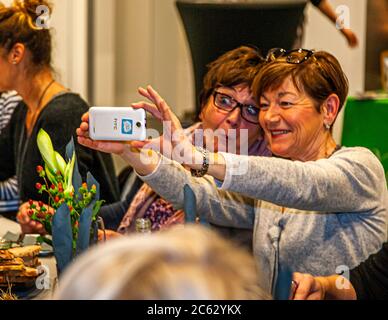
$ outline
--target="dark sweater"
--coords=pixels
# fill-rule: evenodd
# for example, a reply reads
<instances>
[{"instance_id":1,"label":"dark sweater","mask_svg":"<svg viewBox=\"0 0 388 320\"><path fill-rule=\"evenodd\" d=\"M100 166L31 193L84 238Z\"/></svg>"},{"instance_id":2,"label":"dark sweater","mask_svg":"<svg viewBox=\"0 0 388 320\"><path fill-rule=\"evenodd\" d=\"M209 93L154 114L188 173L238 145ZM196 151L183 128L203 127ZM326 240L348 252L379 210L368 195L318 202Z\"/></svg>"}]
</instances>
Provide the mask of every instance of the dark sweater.
<instances>
[{"instance_id":1,"label":"dark sweater","mask_svg":"<svg viewBox=\"0 0 388 320\"><path fill-rule=\"evenodd\" d=\"M323 0L310 0L310 1L314 6L318 7L322 1Z\"/></svg>"},{"instance_id":2,"label":"dark sweater","mask_svg":"<svg viewBox=\"0 0 388 320\"><path fill-rule=\"evenodd\" d=\"M350 271L350 281L355 289L358 300L367 300L371 299L376 300L388 300L388 242L386 242L378 253L372 255L364 262L354 269Z\"/></svg>"},{"instance_id":3,"label":"dark sweater","mask_svg":"<svg viewBox=\"0 0 388 320\"><path fill-rule=\"evenodd\" d=\"M80 146L77 142L75 132L80 123L82 114L88 111L88 105L79 95L72 93L66 93L54 97L42 111L33 129L31 136L27 136L25 122L27 111L27 107L23 101L17 106L9 124L5 129L0 138L0 181L8 178L17 175L20 191L20 198L24 202L30 199L47 201L47 197L38 194L35 185L40 179L35 169L39 165L44 164L37 146L37 135L41 127L50 135L54 148L64 157L67 144L73 135L75 140L78 165L81 174L84 180L89 170L101 185L101 198L110 203L117 201L119 197L118 185L113 163L111 156Z\"/></svg>"}]
</instances>

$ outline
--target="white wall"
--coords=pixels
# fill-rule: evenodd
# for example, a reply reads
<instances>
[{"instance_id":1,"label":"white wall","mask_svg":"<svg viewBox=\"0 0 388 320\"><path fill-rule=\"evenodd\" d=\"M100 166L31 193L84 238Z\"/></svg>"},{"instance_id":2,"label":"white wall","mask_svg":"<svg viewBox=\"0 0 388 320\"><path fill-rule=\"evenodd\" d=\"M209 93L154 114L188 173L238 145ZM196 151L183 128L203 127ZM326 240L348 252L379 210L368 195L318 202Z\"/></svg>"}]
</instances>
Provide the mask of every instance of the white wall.
<instances>
[{"instance_id":1,"label":"white wall","mask_svg":"<svg viewBox=\"0 0 388 320\"><path fill-rule=\"evenodd\" d=\"M180 117L187 111L195 110L195 102L194 77L191 64L191 57L189 47L183 27L179 15L175 6L175 0L153 0L155 7L155 25L154 32L155 36L154 57L154 84L163 95L166 100L172 105Z\"/></svg>"},{"instance_id":2,"label":"white wall","mask_svg":"<svg viewBox=\"0 0 388 320\"><path fill-rule=\"evenodd\" d=\"M94 95L92 100L97 102L101 105L115 105L116 89L116 73L115 71L116 55L115 19L116 1L96 0L95 3L95 21L93 22L94 32L97 35L94 39L94 48L92 48L92 53L94 56L94 79L89 79L93 82L94 88Z\"/></svg>"},{"instance_id":3,"label":"white wall","mask_svg":"<svg viewBox=\"0 0 388 320\"><path fill-rule=\"evenodd\" d=\"M83 98L88 99L87 94L87 85L88 85L87 70L87 0L53 0L54 7L51 19L51 21L54 48L52 57L54 66L59 76L60 81L66 86L75 92L80 93Z\"/></svg>"}]
</instances>

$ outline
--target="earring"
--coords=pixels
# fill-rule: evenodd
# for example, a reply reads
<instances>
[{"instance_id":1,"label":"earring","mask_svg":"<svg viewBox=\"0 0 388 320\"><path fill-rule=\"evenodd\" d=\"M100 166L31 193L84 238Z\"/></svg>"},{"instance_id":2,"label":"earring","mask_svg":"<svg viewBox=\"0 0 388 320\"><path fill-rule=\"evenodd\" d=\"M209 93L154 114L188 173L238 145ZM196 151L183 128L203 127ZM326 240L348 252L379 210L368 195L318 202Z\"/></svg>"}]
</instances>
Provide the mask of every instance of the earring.
<instances>
[{"instance_id":1,"label":"earring","mask_svg":"<svg viewBox=\"0 0 388 320\"><path fill-rule=\"evenodd\" d=\"M328 131L329 129L330 131L331 125L326 123L325 126L325 127Z\"/></svg>"}]
</instances>

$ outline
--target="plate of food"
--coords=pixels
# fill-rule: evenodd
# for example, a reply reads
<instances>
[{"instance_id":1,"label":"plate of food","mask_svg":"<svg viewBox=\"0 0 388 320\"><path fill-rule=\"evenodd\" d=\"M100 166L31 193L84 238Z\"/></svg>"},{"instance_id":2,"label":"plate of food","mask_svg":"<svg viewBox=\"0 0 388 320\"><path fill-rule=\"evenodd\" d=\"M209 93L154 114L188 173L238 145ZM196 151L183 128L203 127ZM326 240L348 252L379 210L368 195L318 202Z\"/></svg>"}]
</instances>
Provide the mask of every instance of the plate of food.
<instances>
[{"instance_id":1,"label":"plate of food","mask_svg":"<svg viewBox=\"0 0 388 320\"><path fill-rule=\"evenodd\" d=\"M41 274L38 268L41 264L38 258L38 256L41 250L41 246L36 245L12 248L5 250L0 250L0 288L7 298L15 296L20 299L29 299L39 294L40 290L38 290L35 284L37 277Z\"/></svg>"}]
</instances>

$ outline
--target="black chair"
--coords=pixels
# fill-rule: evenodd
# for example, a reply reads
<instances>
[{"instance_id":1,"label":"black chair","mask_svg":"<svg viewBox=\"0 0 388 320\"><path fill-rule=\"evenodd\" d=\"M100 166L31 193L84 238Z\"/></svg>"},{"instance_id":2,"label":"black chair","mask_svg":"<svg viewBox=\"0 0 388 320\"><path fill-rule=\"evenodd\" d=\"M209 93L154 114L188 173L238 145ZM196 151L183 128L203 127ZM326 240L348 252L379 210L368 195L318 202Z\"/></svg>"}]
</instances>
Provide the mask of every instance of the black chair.
<instances>
[{"instance_id":1,"label":"black chair","mask_svg":"<svg viewBox=\"0 0 388 320\"><path fill-rule=\"evenodd\" d=\"M287 49L292 48L296 38L298 26L302 25L306 3L276 4L244 3L208 3L201 1L176 0L176 4L184 25L191 51L194 70L197 104L199 110L199 94L202 87L203 78L207 70L205 66L225 52L243 45L252 45L258 47L264 55L270 48L279 47Z\"/></svg>"}]
</instances>

